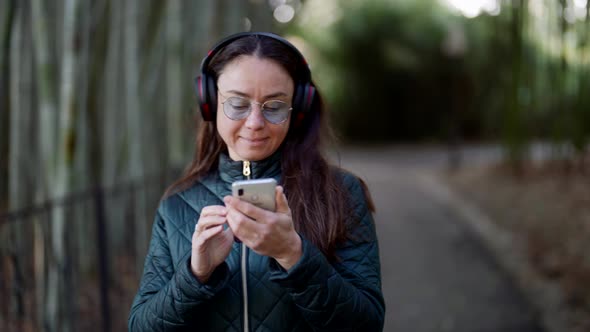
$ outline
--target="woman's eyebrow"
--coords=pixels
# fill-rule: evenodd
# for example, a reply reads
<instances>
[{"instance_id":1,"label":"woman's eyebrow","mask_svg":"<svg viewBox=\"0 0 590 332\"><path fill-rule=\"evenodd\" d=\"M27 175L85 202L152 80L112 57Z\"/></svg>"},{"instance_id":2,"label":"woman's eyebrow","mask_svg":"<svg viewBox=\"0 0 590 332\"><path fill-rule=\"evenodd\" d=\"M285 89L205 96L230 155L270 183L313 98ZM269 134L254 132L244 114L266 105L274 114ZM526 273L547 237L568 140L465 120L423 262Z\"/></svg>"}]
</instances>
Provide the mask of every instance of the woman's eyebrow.
<instances>
[{"instance_id":1,"label":"woman's eyebrow","mask_svg":"<svg viewBox=\"0 0 590 332\"><path fill-rule=\"evenodd\" d=\"M285 93L283 92L277 92L270 94L263 97L263 99L267 99L279 97L285 97L289 96ZM244 97L250 98L250 95L246 93L236 90L229 90L224 93L230 93Z\"/></svg>"}]
</instances>

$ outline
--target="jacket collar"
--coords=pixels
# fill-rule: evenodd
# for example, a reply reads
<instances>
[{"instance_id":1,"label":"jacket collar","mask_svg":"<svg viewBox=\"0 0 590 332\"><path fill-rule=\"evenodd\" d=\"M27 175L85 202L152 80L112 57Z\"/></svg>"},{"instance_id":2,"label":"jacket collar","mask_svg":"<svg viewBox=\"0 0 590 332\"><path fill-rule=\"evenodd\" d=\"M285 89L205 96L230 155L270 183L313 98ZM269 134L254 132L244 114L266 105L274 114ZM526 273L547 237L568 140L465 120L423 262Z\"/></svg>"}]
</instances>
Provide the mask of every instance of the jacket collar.
<instances>
[{"instance_id":1,"label":"jacket collar","mask_svg":"<svg viewBox=\"0 0 590 332\"><path fill-rule=\"evenodd\" d=\"M281 170L280 159L280 151L277 151L266 159L259 161L254 161L250 162L251 175L250 179L267 178L277 178L280 174ZM243 161L235 161L230 158L227 153L221 153L219 160L218 169L219 175L223 182L230 184L236 181L247 179L243 174Z\"/></svg>"},{"instance_id":2,"label":"jacket collar","mask_svg":"<svg viewBox=\"0 0 590 332\"><path fill-rule=\"evenodd\" d=\"M243 174L243 161L233 161L228 155L226 151L220 155L217 169L213 172L198 181L203 185L212 193L219 198L220 202L219 204L223 204L223 197L227 195L231 195L231 187L233 182L247 179ZM281 183L281 165L280 163L281 155L280 149L266 159L260 161L252 162L250 166L251 172L251 179L266 178L274 178L279 183Z\"/></svg>"}]
</instances>

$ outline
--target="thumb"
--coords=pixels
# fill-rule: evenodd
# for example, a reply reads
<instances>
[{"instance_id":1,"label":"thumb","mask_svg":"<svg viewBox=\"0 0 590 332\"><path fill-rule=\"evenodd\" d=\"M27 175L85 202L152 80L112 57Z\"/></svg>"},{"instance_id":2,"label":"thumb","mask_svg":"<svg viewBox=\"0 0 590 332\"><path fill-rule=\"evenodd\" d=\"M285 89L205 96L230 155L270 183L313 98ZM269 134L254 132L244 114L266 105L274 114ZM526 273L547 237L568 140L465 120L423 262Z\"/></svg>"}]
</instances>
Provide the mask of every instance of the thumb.
<instances>
[{"instance_id":1,"label":"thumb","mask_svg":"<svg viewBox=\"0 0 590 332\"><path fill-rule=\"evenodd\" d=\"M277 186L275 190L275 199L277 204L276 208L276 212L281 213L290 214L290 210L287 199L284 193L284 190L282 186Z\"/></svg>"}]
</instances>

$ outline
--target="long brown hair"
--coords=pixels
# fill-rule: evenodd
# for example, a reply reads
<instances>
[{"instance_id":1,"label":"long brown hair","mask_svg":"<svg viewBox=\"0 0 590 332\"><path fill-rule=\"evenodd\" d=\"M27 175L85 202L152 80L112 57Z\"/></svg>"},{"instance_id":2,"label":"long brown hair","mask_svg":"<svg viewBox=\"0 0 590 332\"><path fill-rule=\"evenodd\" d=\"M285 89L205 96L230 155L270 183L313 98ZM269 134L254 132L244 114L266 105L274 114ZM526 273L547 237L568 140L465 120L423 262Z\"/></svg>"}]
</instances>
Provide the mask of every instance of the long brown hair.
<instances>
[{"instance_id":1,"label":"long brown hair","mask_svg":"<svg viewBox=\"0 0 590 332\"><path fill-rule=\"evenodd\" d=\"M322 99L318 91L312 105L312 109L296 127L292 122L281 148L281 162L283 186L291 209L296 230L314 244L330 259L335 259L335 246L346 238L346 222L352 213L351 198L342 182L342 177L337 167L330 165L322 152L326 144L333 136L327 121ZM212 73L216 81L226 65L239 56L250 55L272 60L281 65L290 75L295 83L299 82L301 70L299 59L287 46L274 39L258 35L253 35L238 39L225 47L210 62L208 72ZM193 160L182 177L169 187L164 196L189 188L197 181L217 168L220 154L227 150L227 146L217 132L216 121L200 121L196 143L196 150ZM374 206L364 183L361 181L369 207L373 212Z\"/></svg>"}]
</instances>

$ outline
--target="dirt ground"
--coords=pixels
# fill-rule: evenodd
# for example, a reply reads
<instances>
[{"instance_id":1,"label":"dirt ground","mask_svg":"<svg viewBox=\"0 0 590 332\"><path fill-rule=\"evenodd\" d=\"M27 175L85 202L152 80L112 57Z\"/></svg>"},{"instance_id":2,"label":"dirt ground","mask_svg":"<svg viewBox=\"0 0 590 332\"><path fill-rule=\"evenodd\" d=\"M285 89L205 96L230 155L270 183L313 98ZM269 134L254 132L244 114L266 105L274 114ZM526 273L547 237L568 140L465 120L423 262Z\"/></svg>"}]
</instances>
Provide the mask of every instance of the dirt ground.
<instances>
[{"instance_id":1,"label":"dirt ground","mask_svg":"<svg viewBox=\"0 0 590 332\"><path fill-rule=\"evenodd\" d=\"M534 273L528 275L522 284L526 287L532 288L539 284L556 284L560 294L554 298L553 308L545 311L562 313L567 323L568 331L590 331L590 163L586 167L558 162L545 162L541 164L527 164L517 170L504 164L499 164L466 168L456 172L445 174L442 178L459 196L475 205L484 213L501 229L512 235L512 242L520 242L514 246L525 259L526 263ZM537 289L531 293L544 292Z\"/></svg>"}]
</instances>

